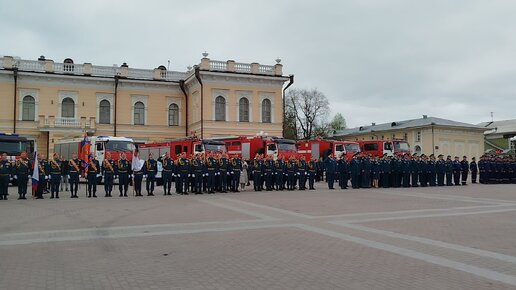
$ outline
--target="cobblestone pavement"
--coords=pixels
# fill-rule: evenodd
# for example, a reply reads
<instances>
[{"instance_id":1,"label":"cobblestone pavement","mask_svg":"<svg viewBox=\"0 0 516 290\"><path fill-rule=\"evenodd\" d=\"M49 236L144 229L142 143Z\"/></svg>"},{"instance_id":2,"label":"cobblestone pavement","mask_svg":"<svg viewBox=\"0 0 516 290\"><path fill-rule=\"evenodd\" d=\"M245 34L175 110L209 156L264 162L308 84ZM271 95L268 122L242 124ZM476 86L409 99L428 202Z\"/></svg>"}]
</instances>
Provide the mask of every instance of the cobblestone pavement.
<instances>
[{"instance_id":1,"label":"cobblestone pavement","mask_svg":"<svg viewBox=\"0 0 516 290\"><path fill-rule=\"evenodd\" d=\"M328 190L320 183L317 191L251 192L209 195L163 196L160 190L155 197L103 198L105 197L70 199L66 192L58 199L31 200L15 201L15 188L11 188L9 201L0 201L0 289L338 289L516 289L516 185L472 185L461 187L353 190Z\"/></svg>"}]
</instances>

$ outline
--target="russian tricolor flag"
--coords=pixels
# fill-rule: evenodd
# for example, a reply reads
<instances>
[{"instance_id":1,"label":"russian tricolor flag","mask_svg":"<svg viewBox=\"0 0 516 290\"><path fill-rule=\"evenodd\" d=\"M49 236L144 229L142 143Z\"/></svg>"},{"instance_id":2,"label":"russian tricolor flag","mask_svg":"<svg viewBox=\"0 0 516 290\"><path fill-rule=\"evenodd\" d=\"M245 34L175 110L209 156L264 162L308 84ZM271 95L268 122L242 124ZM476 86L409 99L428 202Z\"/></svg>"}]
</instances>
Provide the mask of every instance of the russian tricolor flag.
<instances>
[{"instance_id":1,"label":"russian tricolor flag","mask_svg":"<svg viewBox=\"0 0 516 290\"><path fill-rule=\"evenodd\" d=\"M38 189L39 181L39 164L37 156L37 152L34 152L33 166L32 171L33 169L32 180L32 191L34 197Z\"/></svg>"}]
</instances>

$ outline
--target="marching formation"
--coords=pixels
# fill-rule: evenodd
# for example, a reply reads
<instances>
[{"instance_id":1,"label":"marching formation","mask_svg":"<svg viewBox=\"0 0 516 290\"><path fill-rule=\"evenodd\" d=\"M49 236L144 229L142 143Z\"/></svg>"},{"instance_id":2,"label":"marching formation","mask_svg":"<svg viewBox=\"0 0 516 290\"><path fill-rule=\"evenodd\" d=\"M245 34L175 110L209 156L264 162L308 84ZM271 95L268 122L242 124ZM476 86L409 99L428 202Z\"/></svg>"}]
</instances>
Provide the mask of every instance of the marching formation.
<instances>
[{"instance_id":1,"label":"marching formation","mask_svg":"<svg viewBox=\"0 0 516 290\"><path fill-rule=\"evenodd\" d=\"M128 197L128 189L133 186L133 196L143 196L142 189L144 179L147 196L154 196L158 171L158 163L161 164L161 173L164 195L172 195L172 184L175 183L175 192L180 195L225 192L238 192L248 186L252 179L254 191L310 190L315 190L315 183L326 179L329 189L333 189L336 182L341 189L346 189L351 181L352 188L366 188L413 187L465 185L470 178L472 183L480 182L484 184L497 183L516 183L516 161L515 157L482 156L477 165L474 157L469 161L465 155L463 158L439 155L408 155L373 157L366 154L357 153L348 161L345 156L314 160L306 160L304 156L285 158L280 154L276 159L271 155L265 156L258 154L248 163L236 155L230 156L225 153L196 154L189 157L184 153L177 155L175 161L167 153L157 159L150 153L147 160L141 160L137 157L131 162L123 152L118 160L113 160L108 152L101 164L90 154L87 161L79 159L75 153L71 160L62 160L56 153L47 161L41 153L32 162L24 151L14 164L7 159L7 155L3 154L0 161L0 200L7 200L9 183L15 179L18 187L18 199L26 199L28 181L30 176L38 182L33 183L33 197L43 200L43 195L48 189L51 199L58 198L64 184L67 191L69 183L70 198L78 198L79 180L82 175L87 181L86 192L87 197L97 198L97 184L99 177L103 177L105 197L112 197L115 182L118 183L119 197Z\"/></svg>"}]
</instances>

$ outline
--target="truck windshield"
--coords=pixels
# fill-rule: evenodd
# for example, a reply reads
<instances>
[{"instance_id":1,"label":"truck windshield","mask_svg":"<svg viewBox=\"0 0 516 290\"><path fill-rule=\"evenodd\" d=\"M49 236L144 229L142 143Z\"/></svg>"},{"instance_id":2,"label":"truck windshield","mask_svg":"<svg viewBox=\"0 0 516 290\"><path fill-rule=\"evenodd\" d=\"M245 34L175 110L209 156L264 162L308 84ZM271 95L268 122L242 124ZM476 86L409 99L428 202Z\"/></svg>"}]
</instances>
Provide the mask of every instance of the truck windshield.
<instances>
[{"instance_id":1,"label":"truck windshield","mask_svg":"<svg viewBox=\"0 0 516 290\"><path fill-rule=\"evenodd\" d=\"M25 147L23 142L18 141L0 141L0 153L6 153L7 155L14 156L19 156L21 152L25 150L24 146Z\"/></svg>"},{"instance_id":2,"label":"truck windshield","mask_svg":"<svg viewBox=\"0 0 516 290\"><path fill-rule=\"evenodd\" d=\"M205 150L208 152L226 152L226 145L223 143L220 144L216 143L205 143Z\"/></svg>"},{"instance_id":3,"label":"truck windshield","mask_svg":"<svg viewBox=\"0 0 516 290\"><path fill-rule=\"evenodd\" d=\"M284 151L296 151L296 144L294 143L277 143L278 147L279 150Z\"/></svg>"},{"instance_id":4,"label":"truck windshield","mask_svg":"<svg viewBox=\"0 0 516 290\"><path fill-rule=\"evenodd\" d=\"M109 141L105 143L105 149L109 151L115 151L122 152L133 151L134 149L134 145L132 142L126 141Z\"/></svg>"},{"instance_id":5,"label":"truck windshield","mask_svg":"<svg viewBox=\"0 0 516 290\"><path fill-rule=\"evenodd\" d=\"M345 144L346 152L360 152L360 148L359 144L353 143L347 143L349 144Z\"/></svg>"},{"instance_id":6,"label":"truck windshield","mask_svg":"<svg viewBox=\"0 0 516 290\"><path fill-rule=\"evenodd\" d=\"M395 152L409 152L410 150L409 146L407 142L394 142L394 148Z\"/></svg>"}]
</instances>

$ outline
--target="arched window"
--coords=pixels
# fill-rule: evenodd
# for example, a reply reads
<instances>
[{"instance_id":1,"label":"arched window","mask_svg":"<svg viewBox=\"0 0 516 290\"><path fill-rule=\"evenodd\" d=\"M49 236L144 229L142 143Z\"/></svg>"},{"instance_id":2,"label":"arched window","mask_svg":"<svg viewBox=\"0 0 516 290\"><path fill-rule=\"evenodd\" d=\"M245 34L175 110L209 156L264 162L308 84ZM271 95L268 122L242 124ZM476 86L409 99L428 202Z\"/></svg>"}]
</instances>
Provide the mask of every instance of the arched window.
<instances>
[{"instance_id":1,"label":"arched window","mask_svg":"<svg viewBox=\"0 0 516 290\"><path fill-rule=\"evenodd\" d=\"M178 126L179 124L179 108L177 104L172 103L169 107L169 116L168 114L169 120L169 126Z\"/></svg>"},{"instance_id":2,"label":"arched window","mask_svg":"<svg viewBox=\"0 0 516 290\"><path fill-rule=\"evenodd\" d=\"M134 125L145 125L145 105L141 102L136 102L134 105Z\"/></svg>"},{"instance_id":3,"label":"arched window","mask_svg":"<svg viewBox=\"0 0 516 290\"><path fill-rule=\"evenodd\" d=\"M62 100L61 109L61 117L68 118L74 118L75 116L75 104L72 98L66 97L68 98L66 98Z\"/></svg>"},{"instance_id":4,"label":"arched window","mask_svg":"<svg viewBox=\"0 0 516 290\"><path fill-rule=\"evenodd\" d=\"M215 101L215 120L218 121L225 121L226 119L226 101L224 97L220 96L218 96Z\"/></svg>"},{"instance_id":5,"label":"arched window","mask_svg":"<svg viewBox=\"0 0 516 290\"><path fill-rule=\"evenodd\" d=\"M239 122L249 122L249 100L246 98L244 97L239 100Z\"/></svg>"},{"instance_id":6,"label":"arched window","mask_svg":"<svg viewBox=\"0 0 516 290\"><path fill-rule=\"evenodd\" d=\"M271 101L268 99L264 99L262 102L262 122L265 123L271 123Z\"/></svg>"},{"instance_id":7,"label":"arched window","mask_svg":"<svg viewBox=\"0 0 516 290\"><path fill-rule=\"evenodd\" d=\"M102 124L110 124L110 102L107 100L102 100L99 105L99 123Z\"/></svg>"},{"instance_id":8,"label":"arched window","mask_svg":"<svg viewBox=\"0 0 516 290\"><path fill-rule=\"evenodd\" d=\"M34 97L28 95L23 98L22 103L22 120L27 121L34 121L35 119L35 101Z\"/></svg>"}]
</instances>

